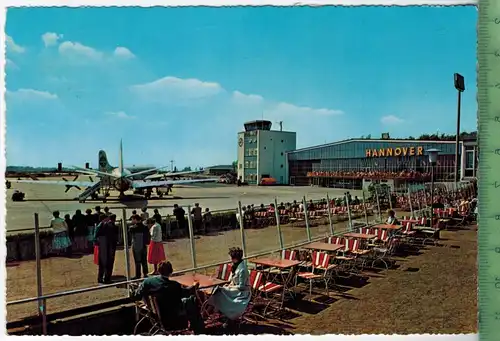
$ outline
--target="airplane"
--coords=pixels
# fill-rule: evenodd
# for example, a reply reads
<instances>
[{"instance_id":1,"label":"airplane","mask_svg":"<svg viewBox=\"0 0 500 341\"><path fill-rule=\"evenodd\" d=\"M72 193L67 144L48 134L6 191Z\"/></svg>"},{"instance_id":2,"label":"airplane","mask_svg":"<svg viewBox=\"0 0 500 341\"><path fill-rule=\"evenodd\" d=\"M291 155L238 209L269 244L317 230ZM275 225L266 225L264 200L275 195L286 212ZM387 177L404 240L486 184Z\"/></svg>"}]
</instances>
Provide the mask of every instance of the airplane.
<instances>
[{"instance_id":1,"label":"airplane","mask_svg":"<svg viewBox=\"0 0 500 341\"><path fill-rule=\"evenodd\" d=\"M11 182L20 183L30 183L66 186L66 191L73 187L78 188L83 187L87 188L78 198L80 202L84 202L89 195L93 199L97 199L97 192L102 189L104 193L102 202L106 202L110 190L114 189L118 191L120 200L125 197L125 191L132 190L143 192L145 199L151 198L152 189L157 189L157 193L161 198L162 192L159 191L160 188L171 188L173 185L212 182L217 182L217 178L188 180L153 180L149 181L139 180L133 178L156 171L167 167L162 167L150 169L134 173L123 167L123 148L122 141L120 141L119 158L119 167L113 168L109 165L105 151L101 150L98 155L99 159L99 170L89 169L72 166L73 171L89 176L91 181L90 182L82 181L76 181L76 177L73 181L63 180L64 181L34 180L14 180ZM96 176L100 180L96 182L92 181L91 176Z\"/></svg>"},{"instance_id":2,"label":"airplane","mask_svg":"<svg viewBox=\"0 0 500 341\"><path fill-rule=\"evenodd\" d=\"M162 179L172 178L176 179L190 175L201 174L204 172L204 168L199 170L191 171L171 172L173 171L166 173L157 173L150 175L148 175L144 178L145 180Z\"/></svg>"}]
</instances>

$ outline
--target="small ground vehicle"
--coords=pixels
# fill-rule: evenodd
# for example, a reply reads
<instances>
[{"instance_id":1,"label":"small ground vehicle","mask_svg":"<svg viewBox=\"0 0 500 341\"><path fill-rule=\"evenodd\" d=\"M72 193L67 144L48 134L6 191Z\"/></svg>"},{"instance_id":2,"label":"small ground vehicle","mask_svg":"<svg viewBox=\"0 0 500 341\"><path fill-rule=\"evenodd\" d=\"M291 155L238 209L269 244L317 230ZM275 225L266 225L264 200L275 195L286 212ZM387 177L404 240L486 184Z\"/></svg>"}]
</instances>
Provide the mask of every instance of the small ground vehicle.
<instances>
[{"instance_id":1,"label":"small ground vehicle","mask_svg":"<svg viewBox=\"0 0 500 341\"><path fill-rule=\"evenodd\" d=\"M11 198L12 201L23 201L25 197L25 193L21 192L17 190L15 190L12 195Z\"/></svg>"}]
</instances>

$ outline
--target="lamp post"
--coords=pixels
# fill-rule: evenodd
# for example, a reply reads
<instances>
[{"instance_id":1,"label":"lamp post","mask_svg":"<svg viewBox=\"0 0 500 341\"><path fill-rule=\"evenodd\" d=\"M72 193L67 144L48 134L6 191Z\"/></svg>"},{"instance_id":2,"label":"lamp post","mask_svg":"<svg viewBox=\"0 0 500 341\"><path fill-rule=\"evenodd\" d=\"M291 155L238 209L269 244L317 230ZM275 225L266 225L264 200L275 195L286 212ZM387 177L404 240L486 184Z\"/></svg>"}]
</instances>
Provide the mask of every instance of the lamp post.
<instances>
[{"instance_id":1,"label":"lamp post","mask_svg":"<svg viewBox=\"0 0 500 341\"><path fill-rule=\"evenodd\" d=\"M464 77L458 73L454 73L454 85L458 93L457 110L456 138L455 157L454 181L455 185L455 191L457 188L457 184L459 181L459 174L458 170L459 164L459 143L460 131L461 109L461 93L465 91Z\"/></svg>"},{"instance_id":2,"label":"lamp post","mask_svg":"<svg viewBox=\"0 0 500 341\"><path fill-rule=\"evenodd\" d=\"M427 152L431 166L431 221L430 225L432 228L433 224L433 219L434 215L433 211L434 195L434 166L436 165L439 152L439 150L435 149L428 149Z\"/></svg>"}]
</instances>

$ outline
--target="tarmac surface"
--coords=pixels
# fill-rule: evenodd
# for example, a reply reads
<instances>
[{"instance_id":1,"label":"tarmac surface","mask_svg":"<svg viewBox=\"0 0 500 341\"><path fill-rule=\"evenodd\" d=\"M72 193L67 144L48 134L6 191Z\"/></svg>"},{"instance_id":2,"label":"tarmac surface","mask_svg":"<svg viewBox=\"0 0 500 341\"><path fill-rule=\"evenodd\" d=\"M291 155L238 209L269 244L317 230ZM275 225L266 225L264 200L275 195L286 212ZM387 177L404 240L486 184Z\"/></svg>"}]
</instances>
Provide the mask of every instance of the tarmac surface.
<instances>
[{"instance_id":1,"label":"tarmac surface","mask_svg":"<svg viewBox=\"0 0 500 341\"><path fill-rule=\"evenodd\" d=\"M299 200L305 196L307 200L311 199L316 200L326 198L327 193L330 198L341 197L346 190L315 187L305 187L284 186L268 187L250 186L238 187L234 185L214 184L207 184L192 186L174 187L170 196L159 199L155 197L149 200L138 197L134 200L123 202L118 201L116 192L111 192L111 196L105 204L100 200L88 200L83 204L74 199L82 192L73 188L65 193L65 187L56 185L44 185L20 183L12 183L12 188L7 191L7 213L6 222L7 234L12 233L28 232L34 229L34 213L38 213L41 228L48 226L54 210L59 210L62 216L69 213L73 215L76 209L81 209L83 213L87 208L102 207L107 206L121 218L121 209L126 208L127 218L133 209L139 209L145 206L158 208L162 215L172 214L173 205L177 204L184 207L187 212L187 206L198 202L203 209L208 207L211 211L237 209L239 200L244 205L258 205L263 204L267 205L277 199L278 203ZM26 193L25 202L12 202L11 198L12 192L16 189ZM361 191L350 190L351 195L361 197ZM50 178L50 180L61 180L61 178Z\"/></svg>"}]
</instances>

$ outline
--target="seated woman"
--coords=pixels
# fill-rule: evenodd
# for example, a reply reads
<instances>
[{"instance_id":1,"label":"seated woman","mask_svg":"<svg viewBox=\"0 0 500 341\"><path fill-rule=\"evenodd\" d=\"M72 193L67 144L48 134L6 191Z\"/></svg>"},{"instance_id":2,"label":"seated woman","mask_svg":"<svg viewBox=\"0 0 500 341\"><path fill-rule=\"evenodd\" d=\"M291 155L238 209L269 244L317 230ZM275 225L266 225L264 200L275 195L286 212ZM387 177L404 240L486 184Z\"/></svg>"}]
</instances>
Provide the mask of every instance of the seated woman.
<instances>
[{"instance_id":1,"label":"seated woman","mask_svg":"<svg viewBox=\"0 0 500 341\"><path fill-rule=\"evenodd\" d=\"M249 278L249 272L245 263L243 260L243 251L239 248L232 248L228 251L232 262L232 268L229 280L229 284L222 286L216 288L213 294L209 299L208 303L232 322L242 316L248 306L251 296L251 290Z\"/></svg>"},{"instance_id":2,"label":"seated woman","mask_svg":"<svg viewBox=\"0 0 500 341\"><path fill-rule=\"evenodd\" d=\"M392 210L388 210L388 217L386 221L386 224L391 225L398 225L398 221L396 217L395 216L395 212Z\"/></svg>"}]
</instances>

